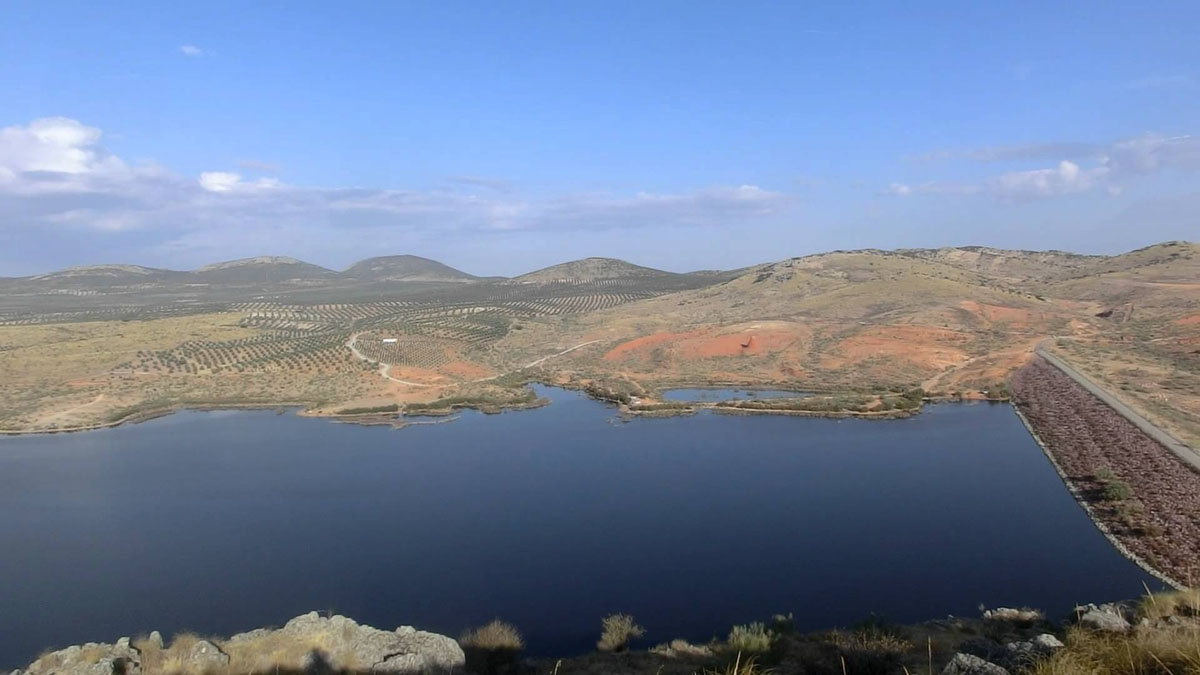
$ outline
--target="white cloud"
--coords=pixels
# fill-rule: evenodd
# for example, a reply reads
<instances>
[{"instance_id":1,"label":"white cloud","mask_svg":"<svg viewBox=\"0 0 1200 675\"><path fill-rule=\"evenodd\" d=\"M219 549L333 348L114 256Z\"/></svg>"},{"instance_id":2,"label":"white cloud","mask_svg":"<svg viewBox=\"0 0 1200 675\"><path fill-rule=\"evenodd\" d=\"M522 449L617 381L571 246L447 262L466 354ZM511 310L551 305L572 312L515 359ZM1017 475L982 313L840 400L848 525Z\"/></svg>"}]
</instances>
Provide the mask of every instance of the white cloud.
<instances>
[{"instance_id":1,"label":"white cloud","mask_svg":"<svg viewBox=\"0 0 1200 675\"><path fill-rule=\"evenodd\" d=\"M1011 172L1003 174L992 179L986 183L986 190L999 197L1011 199L1032 199L1057 196L1088 191L1103 184L1109 173L1109 168L1102 166L1084 170L1077 164L1063 159L1056 168Z\"/></svg>"},{"instance_id":2,"label":"white cloud","mask_svg":"<svg viewBox=\"0 0 1200 675\"><path fill-rule=\"evenodd\" d=\"M236 188L241 180L240 174L229 172L205 172L200 174L199 181L200 185L205 189L212 192L229 192Z\"/></svg>"},{"instance_id":3,"label":"white cloud","mask_svg":"<svg viewBox=\"0 0 1200 675\"><path fill-rule=\"evenodd\" d=\"M242 251L255 242L303 242L317 250L349 237L358 242L393 239L400 235L444 238L449 232L592 231L605 229L711 226L746 223L778 213L788 201L785 195L752 185L718 186L676 193L641 192L630 195L603 193L576 194L534 199L520 195L516 189L482 191L299 187L266 177L251 179L236 171L214 169L189 178L153 164L130 166L101 147L102 131L67 118L47 118L0 130L0 228L70 228L102 236L138 231L143 244L181 261L186 250L198 250L213 242ZM458 184L482 185L478 179Z\"/></svg>"},{"instance_id":4,"label":"white cloud","mask_svg":"<svg viewBox=\"0 0 1200 675\"><path fill-rule=\"evenodd\" d=\"M1055 166L1006 172L975 183L929 182L918 185L894 182L882 193L902 197L917 194L988 194L1001 199L1023 200L1040 199L1096 191L1118 196L1125 190L1123 182L1166 169L1183 170L1200 169L1200 139L1187 135L1170 137L1159 134L1148 133L1105 145L1069 142L1056 142L994 147L965 151L932 153L922 159L968 158L984 162L1029 162L1059 157Z\"/></svg>"},{"instance_id":5,"label":"white cloud","mask_svg":"<svg viewBox=\"0 0 1200 675\"><path fill-rule=\"evenodd\" d=\"M37 119L26 126L13 126L0 129L0 166L12 174L28 172L52 172L72 174L80 174L100 169L106 162L119 164L119 160L105 156L98 146L102 134L99 129L86 126L75 120L59 117Z\"/></svg>"},{"instance_id":6,"label":"white cloud","mask_svg":"<svg viewBox=\"0 0 1200 675\"><path fill-rule=\"evenodd\" d=\"M179 47L179 51L183 54L190 57L200 57L206 55L206 51L194 45L186 44Z\"/></svg>"}]
</instances>

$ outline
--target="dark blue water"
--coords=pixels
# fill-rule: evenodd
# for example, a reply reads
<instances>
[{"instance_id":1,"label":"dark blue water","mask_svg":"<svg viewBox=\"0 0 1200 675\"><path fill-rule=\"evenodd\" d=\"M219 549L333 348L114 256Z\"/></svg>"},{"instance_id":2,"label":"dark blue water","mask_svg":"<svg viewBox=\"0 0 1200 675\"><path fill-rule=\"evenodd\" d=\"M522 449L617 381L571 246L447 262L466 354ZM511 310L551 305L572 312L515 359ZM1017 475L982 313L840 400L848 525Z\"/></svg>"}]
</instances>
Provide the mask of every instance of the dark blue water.
<instances>
[{"instance_id":1,"label":"dark blue water","mask_svg":"<svg viewBox=\"0 0 1200 675\"><path fill-rule=\"evenodd\" d=\"M0 666L22 666L43 648L157 630L222 634L282 622L305 611L330 609L383 628L407 624L450 634L499 616L520 626L535 653L565 654L591 649L606 613L631 612L648 630L646 642L725 635L730 625L792 610L803 629L850 624L875 611L900 622L976 612L977 605L1033 605L1061 615L1076 602L1136 597L1150 578L1114 551L1077 506L1008 405L939 405L910 420L880 421L704 415L614 423L614 410L566 391L543 390L555 402L547 408L490 416L468 413L452 423L391 430L257 412L188 412L134 426L80 434L0 439Z\"/></svg>"},{"instance_id":2,"label":"dark blue water","mask_svg":"<svg viewBox=\"0 0 1200 675\"><path fill-rule=\"evenodd\" d=\"M724 388L720 389L704 388L665 389L662 393L662 400L690 402L716 402L734 400L785 398L801 398L810 395L806 393L782 390L760 389L734 389Z\"/></svg>"}]
</instances>

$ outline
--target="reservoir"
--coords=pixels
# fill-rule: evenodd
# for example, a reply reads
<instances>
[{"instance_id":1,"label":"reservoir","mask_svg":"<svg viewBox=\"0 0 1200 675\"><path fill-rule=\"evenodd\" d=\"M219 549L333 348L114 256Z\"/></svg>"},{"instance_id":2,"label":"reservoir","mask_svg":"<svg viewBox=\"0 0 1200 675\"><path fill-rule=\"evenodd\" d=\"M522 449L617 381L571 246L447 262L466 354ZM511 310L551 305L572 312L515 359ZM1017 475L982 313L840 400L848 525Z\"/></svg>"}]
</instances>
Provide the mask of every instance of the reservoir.
<instances>
[{"instance_id":1,"label":"reservoir","mask_svg":"<svg viewBox=\"0 0 1200 675\"><path fill-rule=\"evenodd\" d=\"M726 635L730 626L793 611L800 630L846 626L875 613L895 622L978 614L978 606L1038 606L1059 619L1076 603L1137 597L1153 579L1115 551L1073 499L1010 407L1005 404L935 404L911 419L880 421L713 414L621 422L614 409L572 392L539 387L552 406L498 415L465 412L452 422L404 428L364 427L262 411L185 412L135 425L78 434L0 438L0 669L23 667L43 649L160 630L222 635L277 624L310 610L333 611L384 629L408 625L451 635L498 617L519 626L534 654L567 655L592 649L604 614L627 611L648 629L642 646L681 637L697 640Z\"/></svg>"}]
</instances>

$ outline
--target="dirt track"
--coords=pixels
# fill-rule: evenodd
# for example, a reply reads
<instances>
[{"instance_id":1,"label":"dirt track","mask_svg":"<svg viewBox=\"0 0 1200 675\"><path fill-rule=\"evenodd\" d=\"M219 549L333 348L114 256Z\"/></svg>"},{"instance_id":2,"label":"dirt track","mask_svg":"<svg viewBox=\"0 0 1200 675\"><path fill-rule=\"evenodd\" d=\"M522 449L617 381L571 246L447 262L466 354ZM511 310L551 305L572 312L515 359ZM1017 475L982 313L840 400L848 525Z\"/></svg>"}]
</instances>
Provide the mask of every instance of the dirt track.
<instances>
[{"instance_id":1,"label":"dirt track","mask_svg":"<svg viewBox=\"0 0 1200 675\"><path fill-rule=\"evenodd\" d=\"M1053 455L1082 500L1088 502L1097 518L1132 552L1174 579L1194 583L1200 570L1200 474L1058 368L1040 357L1013 375L1012 382L1014 400ZM1106 468L1131 487L1134 498L1120 502L1104 500L1100 472Z\"/></svg>"}]
</instances>

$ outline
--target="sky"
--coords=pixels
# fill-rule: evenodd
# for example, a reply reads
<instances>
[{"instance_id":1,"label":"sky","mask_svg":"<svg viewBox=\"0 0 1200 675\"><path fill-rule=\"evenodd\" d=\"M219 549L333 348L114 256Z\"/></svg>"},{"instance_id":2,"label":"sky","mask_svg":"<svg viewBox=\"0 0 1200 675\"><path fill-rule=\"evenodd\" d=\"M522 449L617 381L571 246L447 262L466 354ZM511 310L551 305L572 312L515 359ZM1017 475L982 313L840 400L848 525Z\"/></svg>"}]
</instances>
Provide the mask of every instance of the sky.
<instances>
[{"instance_id":1,"label":"sky","mask_svg":"<svg viewBox=\"0 0 1200 675\"><path fill-rule=\"evenodd\" d=\"M0 277L33 274L73 265L127 263L186 269L212 262L259 255L288 255L337 269L369 256L424 255L476 274L513 274L585 256L611 256L675 271L735 267L835 249L977 245L1111 254L1166 240L1200 238L1200 3L803 2L301 2L107 3L9 0L0 23Z\"/></svg>"}]
</instances>

